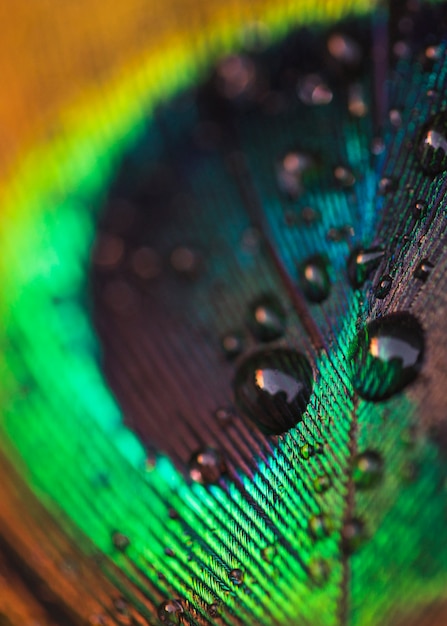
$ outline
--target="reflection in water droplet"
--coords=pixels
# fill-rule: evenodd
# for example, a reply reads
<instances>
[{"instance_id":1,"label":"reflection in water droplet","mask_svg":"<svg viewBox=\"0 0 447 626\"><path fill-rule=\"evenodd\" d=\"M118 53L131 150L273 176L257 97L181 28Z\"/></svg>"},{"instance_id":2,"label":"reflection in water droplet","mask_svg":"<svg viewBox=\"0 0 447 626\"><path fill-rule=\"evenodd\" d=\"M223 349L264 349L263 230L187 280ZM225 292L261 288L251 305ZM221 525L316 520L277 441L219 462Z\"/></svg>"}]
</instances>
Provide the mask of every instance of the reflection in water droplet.
<instances>
[{"instance_id":1,"label":"reflection in water droplet","mask_svg":"<svg viewBox=\"0 0 447 626\"><path fill-rule=\"evenodd\" d=\"M425 172L432 174L439 174L447 169L447 112L443 112L434 116L426 126L422 129L417 146L417 155L420 163Z\"/></svg>"},{"instance_id":2,"label":"reflection in water droplet","mask_svg":"<svg viewBox=\"0 0 447 626\"><path fill-rule=\"evenodd\" d=\"M226 466L222 456L216 449L209 447L207 447L194 454L189 463L189 473L193 481L206 485L217 483L222 476L226 471Z\"/></svg>"},{"instance_id":3,"label":"reflection in water droplet","mask_svg":"<svg viewBox=\"0 0 447 626\"><path fill-rule=\"evenodd\" d=\"M363 545L367 538L366 528L364 522L358 518L352 518L345 523L342 533L343 549L347 554L351 554L357 550Z\"/></svg>"},{"instance_id":4,"label":"reflection in water droplet","mask_svg":"<svg viewBox=\"0 0 447 626\"><path fill-rule=\"evenodd\" d=\"M286 313L280 301L273 295L263 295L250 303L249 307L248 324L254 335L261 341L272 341L279 338L284 334L286 323Z\"/></svg>"},{"instance_id":5,"label":"reflection in water droplet","mask_svg":"<svg viewBox=\"0 0 447 626\"><path fill-rule=\"evenodd\" d=\"M358 455L357 455L354 461L353 472L353 480L358 489L366 489L377 485L381 480L383 473L383 462L381 457L376 451L368 450Z\"/></svg>"},{"instance_id":6,"label":"reflection in water droplet","mask_svg":"<svg viewBox=\"0 0 447 626\"><path fill-rule=\"evenodd\" d=\"M120 551L123 552L129 547L130 543L130 542L129 538L125 535L115 530L112 534L112 542L115 548Z\"/></svg>"},{"instance_id":7,"label":"reflection in water droplet","mask_svg":"<svg viewBox=\"0 0 447 626\"><path fill-rule=\"evenodd\" d=\"M298 197L303 192L303 183L302 178L304 173L310 170L315 164L314 158L308 154L297 152L288 152L277 166L277 179L279 188L286 193L292 198Z\"/></svg>"},{"instance_id":8,"label":"reflection in water droplet","mask_svg":"<svg viewBox=\"0 0 447 626\"><path fill-rule=\"evenodd\" d=\"M311 74L299 81L297 88L298 97L304 104L318 106L329 104L333 98L333 94L328 86L318 74Z\"/></svg>"},{"instance_id":9,"label":"reflection in water droplet","mask_svg":"<svg viewBox=\"0 0 447 626\"><path fill-rule=\"evenodd\" d=\"M243 584L244 577L244 573L241 569L235 568L229 572L229 578L233 585L239 586Z\"/></svg>"},{"instance_id":10,"label":"reflection in water droplet","mask_svg":"<svg viewBox=\"0 0 447 626\"><path fill-rule=\"evenodd\" d=\"M347 266L348 276L350 283L353 288L360 288L364 283L373 270L377 268L385 253L383 249L376 247L377 248L363 249L358 248L352 251L348 259Z\"/></svg>"},{"instance_id":11,"label":"reflection in water droplet","mask_svg":"<svg viewBox=\"0 0 447 626\"><path fill-rule=\"evenodd\" d=\"M222 348L225 354L228 359L234 359L242 353L244 349L244 338L241 332L230 332L222 337L221 342Z\"/></svg>"},{"instance_id":12,"label":"reflection in water droplet","mask_svg":"<svg viewBox=\"0 0 447 626\"><path fill-rule=\"evenodd\" d=\"M178 599L171 599L167 600L160 605L158 609L158 617L162 623L180 624L181 615L183 612L183 607L181 601Z\"/></svg>"},{"instance_id":13,"label":"reflection in water droplet","mask_svg":"<svg viewBox=\"0 0 447 626\"><path fill-rule=\"evenodd\" d=\"M330 289L330 281L327 266L327 260L318 254L306 260L299 269L299 274L301 287L307 299L312 302L316 303L320 303L328 297Z\"/></svg>"},{"instance_id":14,"label":"reflection in water droplet","mask_svg":"<svg viewBox=\"0 0 447 626\"><path fill-rule=\"evenodd\" d=\"M415 277L425 282L428 278L434 266L431 262L426 259L422 259L417 266L414 273Z\"/></svg>"},{"instance_id":15,"label":"reflection in water droplet","mask_svg":"<svg viewBox=\"0 0 447 626\"><path fill-rule=\"evenodd\" d=\"M312 369L306 357L299 353L289 349L277 348L263 351L253 354L246 358L237 371L234 382L234 390L236 401L241 412L247 417L263 432L268 435L276 435L284 433L301 421L309 400L312 389Z\"/></svg>"},{"instance_id":16,"label":"reflection in water droplet","mask_svg":"<svg viewBox=\"0 0 447 626\"><path fill-rule=\"evenodd\" d=\"M388 398L401 390L416 378L422 366L424 347L424 338L423 331L418 321L408 313L395 313L370 322L359 334L353 350L353 381L354 387L361 397L373 401L378 401Z\"/></svg>"},{"instance_id":17,"label":"reflection in water droplet","mask_svg":"<svg viewBox=\"0 0 447 626\"><path fill-rule=\"evenodd\" d=\"M375 289L374 293L377 299L384 299L389 293L391 289L392 285L392 279L390 275L383 275L380 279Z\"/></svg>"}]
</instances>

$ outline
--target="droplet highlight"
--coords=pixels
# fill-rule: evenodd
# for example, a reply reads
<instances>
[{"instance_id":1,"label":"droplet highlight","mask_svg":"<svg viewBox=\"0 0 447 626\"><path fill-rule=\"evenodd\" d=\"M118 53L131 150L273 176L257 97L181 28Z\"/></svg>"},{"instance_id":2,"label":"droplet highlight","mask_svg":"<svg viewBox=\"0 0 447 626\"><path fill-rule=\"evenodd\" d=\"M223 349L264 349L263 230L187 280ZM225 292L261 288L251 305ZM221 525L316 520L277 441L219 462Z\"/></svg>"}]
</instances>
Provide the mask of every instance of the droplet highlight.
<instances>
[{"instance_id":1,"label":"droplet highlight","mask_svg":"<svg viewBox=\"0 0 447 626\"><path fill-rule=\"evenodd\" d=\"M312 391L312 369L306 357L301 353L283 348L276 348L255 353L246 358L237 371L233 384L236 403L241 412L249 419L264 433L268 435L278 435L288 431L302 420L305 411Z\"/></svg>"}]
</instances>

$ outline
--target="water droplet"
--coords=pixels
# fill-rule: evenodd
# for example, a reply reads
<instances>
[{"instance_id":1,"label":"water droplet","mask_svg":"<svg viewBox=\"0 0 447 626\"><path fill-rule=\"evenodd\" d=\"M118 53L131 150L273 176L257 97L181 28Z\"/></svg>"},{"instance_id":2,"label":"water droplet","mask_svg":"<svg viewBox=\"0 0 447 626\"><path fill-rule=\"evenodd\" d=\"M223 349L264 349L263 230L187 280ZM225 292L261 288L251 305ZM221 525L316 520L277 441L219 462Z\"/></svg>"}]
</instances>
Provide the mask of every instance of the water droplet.
<instances>
[{"instance_id":1,"label":"water droplet","mask_svg":"<svg viewBox=\"0 0 447 626\"><path fill-rule=\"evenodd\" d=\"M284 433L301 421L309 400L312 389L312 369L306 357L298 352L283 348L276 348L255 353L246 358L237 371L234 382L234 390L236 401L240 410L263 432L268 435L276 435Z\"/></svg>"},{"instance_id":2,"label":"water droplet","mask_svg":"<svg viewBox=\"0 0 447 626\"><path fill-rule=\"evenodd\" d=\"M220 452L211 447L207 447L194 454L190 461L189 468L189 473L193 481L206 485L217 483L222 476L226 471L226 467L224 459Z\"/></svg>"},{"instance_id":3,"label":"water droplet","mask_svg":"<svg viewBox=\"0 0 447 626\"><path fill-rule=\"evenodd\" d=\"M307 443L303 444L299 449L301 457L305 459L308 459L315 454L315 449Z\"/></svg>"},{"instance_id":4,"label":"water droplet","mask_svg":"<svg viewBox=\"0 0 447 626\"><path fill-rule=\"evenodd\" d=\"M378 193L381 195L385 195L394 191L397 189L397 182L395 179L388 177L382 177L379 182L378 189Z\"/></svg>"},{"instance_id":5,"label":"water droplet","mask_svg":"<svg viewBox=\"0 0 447 626\"><path fill-rule=\"evenodd\" d=\"M430 121L421 131L417 146L417 155L420 163L425 172L429 174L439 174L447 169L447 112L442 112L432 117Z\"/></svg>"},{"instance_id":6,"label":"water droplet","mask_svg":"<svg viewBox=\"0 0 447 626\"><path fill-rule=\"evenodd\" d=\"M361 288L373 270L377 268L385 254L384 250L376 246L375 248L365 249L358 248L352 251L348 259L347 266L348 276L350 283L353 288Z\"/></svg>"},{"instance_id":7,"label":"water droplet","mask_svg":"<svg viewBox=\"0 0 447 626\"><path fill-rule=\"evenodd\" d=\"M222 428L225 428L231 424L235 418L235 414L234 410L230 407L221 407L216 410L214 414L217 421Z\"/></svg>"},{"instance_id":8,"label":"water droplet","mask_svg":"<svg viewBox=\"0 0 447 626\"><path fill-rule=\"evenodd\" d=\"M345 241L355 235L354 230L352 226L347 224L348 225L344 225L337 227L333 227L328 230L326 237L328 241L334 242L338 242Z\"/></svg>"},{"instance_id":9,"label":"water droplet","mask_svg":"<svg viewBox=\"0 0 447 626\"><path fill-rule=\"evenodd\" d=\"M145 280L149 280L158 276L161 272L161 259L156 251L148 247L141 247L134 252L130 261L133 271L141 278Z\"/></svg>"},{"instance_id":10,"label":"water droplet","mask_svg":"<svg viewBox=\"0 0 447 626\"><path fill-rule=\"evenodd\" d=\"M229 100L238 100L247 98L252 96L256 86L256 67L253 61L249 57L242 55L230 55L220 61L216 69L216 80L217 88L223 97Z\"/></svg>"},{"instance_id":11,"label":"water droplet","mask_svg":"<svg viewBox=\"0 0 447 626\"><path fill-rule=\"evenodd\" d=\"M111 269L117 266L120 262L123 256L124 250L124 244L121 238L111 234L103 233L98 238L93 255L94 264L104 269Z\"/></svg>"},{"instance_id":12,"label":"water droplet","mask_svg":"<svg viewBox=\"0 0 447 626\"><path fill-rule=\"evenodd\" d=\"M222 337L221 342L222 348L226 356L229 360L234 359L242 353L244 349L245 342L242 333L238 332L230 332Z\"/></svg>"},{"instance_id":13,"label":"water droplet","mask_svg":"<svg viewBox=\"0 0 447 626\"><path fill-rule=\"evenodd\" d=\"M279 188L293 199L298 197L303 191L303 174L315 166L315 161L313 157L308 154L300 152L288 152L283 158L277 166L277 179Z\"/></svg>"},{"instance_id":14,"label":"water droplet","mask_svg":"<svg viewBox=\"0 0 447 626\"><path fill-rule=\"evenodd\" d=\"M428 46L425 50L425 58L431 61L436 61L441 59L442 55L442 48L441 46L437 46L431 45L432 46Z\"/></svg>"},{"instance_id":15,"label":"water droplet","mask_svg":"<svg viewBox=\"0 0 447 626\"><path fill-rule=\"evenodd\" d=\"M306 225L310 225L320 220L321 216L319 211L313 208L308 206L303 208L300 215L302 220Z\"/></svg>"},{"instance_id":16,"label":"water droplet","mask_svg":"<svg viewBox=\"0 0 447 626\"><path fill-rule=\"evenodd\" d=\"M174 557L175 555L174 551L171 548L167 547L166 547L164 551L165 555L169 557Z\"/></svg>"},{"instance_id":17,"label":"water droplet","mask_svg":"<svg viewBox=\"0 0 447 626\"><path fill-rule=\"evenodd\" d=\"M414 380L419 372L423 361L424 343L423 331L418 321L411 315L407 313L394 313L370 322L359 334L353 350L353 381L354 387L361 397L373 401L379 401L388 398L401 390Z\"/></svg>"},{"instance_id":18,"label":"water droplet","mask_svg":"<svg viewBox=\"0 0 447 626\"><path fill-rule=\"evenodd\" d=\"M261 550L261 555L264 561L268 563L272 563L274 559L277 554L277 550L276 546L272 544L265 547Z\"/></svg>"},{"instance_id":19,"label":"water droplet","mask_svg":"<svg viewBox=\"0 0 447 626\"><path fill-rule=\"evenodd\" d=\"M254 335L261 341L269 342L279 338L284 334L286 322L286 313L280 301L273 295L263 295L249 304L249 311L248 324Z\"/></svg>"},{"instance_id":20,"label":"water droplet","mask_svg":"<svg viewBox=\"0 0 447 626\"><path fill-rule=\"evenodd\" d=\"M183 608L181 600L177 599L170 599L165 601L159 606L158 611L158 617L162 623L168 623L179 624L180 622L181 615L183 612Z\"/></svg>"},{"instance_id":21,"label":"water droplet","mask_svg":"<svg viewBox=\"0 0 447 626\"><path fill-rule=\"evenodd\" d=\"M130 542L129 538L125 535L115 530L112 534L112 542L115 548L120 551L123 552L129 547L130 543Z\"/></svg>"},{"instance_id":22,"label":"water droplet","mask_svg":"<svg viewBox=\"0 0 447 626\"><path fill-rule=\"evenodd\" d=\"M427 212L427 203L423 200L419 200L415 203L414 208L414 215L419 219L425 216Z\"/></svg>"},{"instance_id":23,"label":"water droplet","mask_svg":"<svg viewBox=\"0 0 447 626\"><path fill-rule=\"evenodd\" d=\"M215 618L219 617L219 604L217 603L212 603L207 606L207 611L210 616L210 617Z\"/></svg>"},{"instance_id":24,"label":"water droplet","mask_svg":"<svg viewBox=\"0 0 447 626\"><path fill-rule=\"evenodd\" d=\"M327 517L320 515L315 515L310 518L309 523L309 528L310 532L315 539L322 539L326 537L330 533L331 527L330 523Z\"/></svg>"},{"instance_id":25,"label":"water droplet","mask_svg":"<svg viewBox=\"0 0 447 626\"><path fill-rule=\"evenodd\" d=\"M174 508L170 507L168 511L168 514L170 519L175 520L179 519L179 515L177 511Z\"/></svg>"},{"instance_id":26,"label":"water droplet","mask_svg":"<svg viewBox=\"0 0 447 626\"><path fill-rule=\"evenodd\" d=\"M434 266L431 262L426 259L422 259L417 266L414 273L415 277L425 282L428 278Z\"/></svg>"},{"instance_id":27,"label":"water droplet","mask_svg":"<svg viewBox=\"0 0 447 626\"><path fill-rule=\"evenodd\" d=\"M358 455L357 455L354 461L353 478L355 485L360 489L364 489L372 487L379 483L383 474L383 462L381 457L376 451L368 450Z\"/></svg>"},{"instance_id":28,"label":"water droplet","mask_svg":"<svg viewBox=\"0 0 447 626\"><path fill-rule=\"evenodd\" d=\"M241 569L235 568L230 571L229 574L230 581L231 581L233 585L239 586L243 584L244 577L244 573Z\"/></svg>"},{"instance_id":29,"label":"water droplet","mask_svg":"<svg viewBox=\"0 0 447 626\"><path fill-rule=\"evenodd\" d=\"M354 185L356 180L354 175L351 170L346 167L342 166L337 166L334 170L334 176L337 181L344 187L350 187Z\"/></svg>"},{"instance_id":30,"label":"water droplet","mask_svg":"<svg viewBox=\"0 0 447 626\"><path fill-rule=\"evenodd\" d=\"M330 290L330 281L327 266L327 260L318 254L306 260L299 269L299 276L302 289L307 299L314 303L320 303L328 297Z\"/></svg>"},{"instance_id":31,"label":"water droplet","mask_svg":"<svg viewBox=\"0 0 447 626\"><path fill-rule=\"evenodd\" d=\"M314 487L316 492L321 494L327 492L331 485L331 481L327 475L322 475L317 477L316 477L313 482Z\"/></svg>"},{"instance_id":32,"label":"water droplet","mask_svg":"<svg viewBox=\"0 0 447 626\"><path fill-rule=\"evenodd\" d=\"M374 291L376 298L380 299L384 299L389 293L391 289L392 285L392 279L390 275L383 275L380 279Z\"/></svg>"},{"instance_id":33,"label":"water droplet","mask_svg":"<svg viewBox=\"0 0 447 626\"><path fill-rule=\"evenodd\" d=\"M324 559L318 558L314 558L309 565L309 572L311 577L313 581L316 585L322 585L326 583L328 579L330 574L330 570L329 565Z\"/></svg>"},{"instance_id":34,"label":"water droplet","mask_svg":"<svg viewBox=\"0 0 447 626\"><path fill-rule=\"evenodd\" d=\"M299 98L304 104L318 106L329 104L333 98L333 94L331 90L319 75L315 74L308 75L298 82L297 91Z\"/></svg>"},{"instance_id":35,"label":"water droplet","mask_svg":"<svg viewBox=\"0 0 447 626\"><path fill-rule=\"evenodd\" d=\"M364 92L363 85L359 83L355 83L350 85L348 89L348 108L350 113L354 116L360 118L364 117L368 112L368 107L365 98Z\"/></svg>"},{"instance_id":36,"label":"water droplet","mask_svg":"<svg viewBox=\"0 0 447 626\"><path fill-rule=\"evenodd\" d=\"M334 33L328 38L327 46L330 53L335 59L349 66L355 66L360 63L362 56L362 51L360 45L355 40L348 36L340 33Z\"/></svg>"},{"instance_id":37,"label":"water droplet","mask_svg":"<svg viewBox=\"0 0 447 626\"><path fill-rule=\"evenodd\" d=\"M395 109L390 109L389 114L389 118L392 125L397 128L401 126L402 122L402 115L400 110L393 108Z\"/></svg>"},{"instance_id":38,"label":"water droplet","mask_svg":"<svg viewBox=\"0 0 447 626\"><path fill-rule=\"evenodd\" d=\"M364 522L358 518L352 518L345 523L342 533L343 549L347 554L351 554L360 548L366 540L367 538L366 530Z\"/></svg>"},{"instance_id":39,"label":"water droplet","mask_svg":"<svg viewBox=\"0 0 447 626\"><path fill-rule=\"evenodd\" d=\"M172 268L179 274L189 278L193 278L197 276L201 265L201 259L199 254L195 251L185 246L179 246L172 251L170 258Z\"/></svg>"}]
</instances>

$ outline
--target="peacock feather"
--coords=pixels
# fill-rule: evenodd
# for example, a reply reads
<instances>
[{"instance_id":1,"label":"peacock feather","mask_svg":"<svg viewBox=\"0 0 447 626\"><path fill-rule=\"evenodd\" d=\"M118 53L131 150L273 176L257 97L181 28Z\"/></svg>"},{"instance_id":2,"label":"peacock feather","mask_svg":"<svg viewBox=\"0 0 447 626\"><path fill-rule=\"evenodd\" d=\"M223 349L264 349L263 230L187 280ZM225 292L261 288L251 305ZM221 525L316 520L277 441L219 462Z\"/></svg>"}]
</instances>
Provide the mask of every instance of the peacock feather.
<instances>
[{"instance_id":1,"label":"peacock feather","mask_svg":"<svg viewBox=\"0 0 447 626\"><path fill-rule=\"evenodd\" d=\"M2 496L0 516L0 569L5 573L0 598L0 624L96 625L193 624L330 626L437 625L447 624L447 476L444 374L447 356L443 319L446 306L447 58L445 2L394 2L385 7L364 2L259 3L171 3L150 13L138 2L111 12L95 5L98 43L91 43L93 20L69 41L67 65L83 95L57 80L40 115L23 122L23 107L2 106L24 152L11 150L12 175L4 176L2 234ZM47 19L61 30L62 16L77 16L72 6ZM61 61L48 51L47 79ZM87 62L79 53L81 38L91 45ZM23 61L23 84L32 85L28 67ZM16 23L29 23L17 8Z\"/></svg>"}]
</instances>

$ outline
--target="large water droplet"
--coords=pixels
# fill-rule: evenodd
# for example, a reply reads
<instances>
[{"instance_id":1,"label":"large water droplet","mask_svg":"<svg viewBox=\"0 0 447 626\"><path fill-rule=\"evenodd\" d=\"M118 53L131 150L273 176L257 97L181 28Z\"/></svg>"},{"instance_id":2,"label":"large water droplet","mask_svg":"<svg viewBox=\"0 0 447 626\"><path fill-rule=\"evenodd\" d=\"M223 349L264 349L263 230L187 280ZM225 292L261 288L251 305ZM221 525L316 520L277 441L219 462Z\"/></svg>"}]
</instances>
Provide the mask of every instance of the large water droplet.
<instances>
[{"instance_id":1,"label":"large water droplet","mask_svg":"<svg viewBox=\"0 0 447 626\"><path fill-rule=\"evenodd\" d=\"M234 382L234 390L236 401L240 410L264 433L270 435L277 435L285 432L296 425L302 418L307 406L312 390L312 369L306 357L298 352L283 348L262 351L251 355L239 367Z\"/></svg>"},{"instance_id":2,"label":"large water droplet","mask_svg":"<svg viewBox=\"0 0 447 626\"><path fill-rule=\"evenodd\" d=\"M383 474L383 462L381 457L376 451L368 450L358 455L357 455L354 461L353 478L355 485L360 489L366 489L374 486L380 482Z\"/></svg>"},{"instance_id":3,"label":"large water droplet","mask_svg":"<svg viewBox=\"0 0 447 626\"><path fill-rule=\"evenodd\" d=\"M181 615L183 612L183 607L181 601L178 599L169 599L164 602L159 606L158 611L158 616L161 622L164 623L179 624L180 622Z\"/></svg>"},{"instance_id":4,"label":"large water droplet","mask_svg":"<svg viewBox=\"0 0 447 626\"><path fill-rule=\"evenodd\" d=\"M415 379L421 368L424 349L424 338L423 331L418 321L408 313L396 313L371 321L359 334L353 352L353 384L359 395L368 400L379 401L388 398L401 390Z\"/></svg>"},{"instance_id":5,"label":"large water droplet","mask_svg":"<svg viewBox=\"0 0 447 626\"><path fill-rule=\"evenodd\" d=\"M447 169L447 112L444 111L434 116L425 127L421 131L417 146L417 155L420 163L425 172L432 174L437 174Z\"/></svg>"},{"instance_id":6,"label":"large water droplet","mask_svg":"<svg viewBox=\"0 0 447 626\"><path fill-rule=\"evenodd\" d=\"M358 248L352 251L348 259L347 265L348 277L353 288L360 288L364 283L373 270L377 268L384 255L384 250L376 246L375 248L365 249Z\"/></svg>"},{"instance_id":7,"label":"large water droplet","mask_svg":"<svg viewBox=\"0 0 447 626\"><path fill-rule=\"evenodd\" d=\"M189 468L189 472L192 479L196 482L207 485L217 483L226 470L226 466L222 455L216 449L209 447L207 447L194 454L190 461Z\"/></svg>"},{"instance_id":8,"label":"large water droplet","mask_svg":"<svg viewBox=\"0 0 447 626\"><path fill-rule=\"evenodd\" d=\"M285 330L286 320L286 313L280 301L274 295L264 295L254 301L249 306L249 310L248 323L254 335L261 341L272 341L282 336Z\"/></svg>"},{"instance_id":9,"label":"large water droplet","mask_svg":"<svg viewBox=\"0 0 447 626\"><path fill-rule=\"evenodd\" d=\"M300 281L302 289L308 300L315 303L320 303L328 297L330 289L330 280L329 278L326 259L320 255L316 255L307 259L299 269Z\"/></svg>"}]
</instances>

